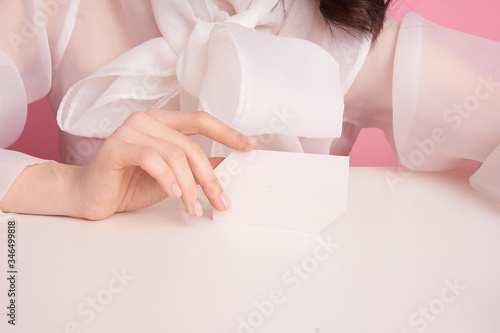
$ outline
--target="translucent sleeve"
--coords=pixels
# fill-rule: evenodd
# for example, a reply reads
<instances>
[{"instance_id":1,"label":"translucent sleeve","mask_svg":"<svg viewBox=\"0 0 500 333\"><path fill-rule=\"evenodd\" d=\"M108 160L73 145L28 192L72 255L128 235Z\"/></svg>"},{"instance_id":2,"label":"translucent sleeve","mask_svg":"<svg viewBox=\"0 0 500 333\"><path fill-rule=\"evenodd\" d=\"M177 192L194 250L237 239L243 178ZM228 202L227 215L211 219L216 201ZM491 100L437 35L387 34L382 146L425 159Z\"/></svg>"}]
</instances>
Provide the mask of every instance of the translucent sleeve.
<instances>
[{"instance_id":1,"label":"translucent sleeve","mask_svg":"<svg viewBox=\"0 0 500 333\"><path fill-rule=\"evenodd\" d=\"M398 37L394 67L393 106L394 139L400 162L408 168L416 170L444 170L459 166L470 159L483 164L471 178L471 185L482 193L500 199L500 43L442 27L428 21L411 12L403 20Z\"/></svg>"},{"instance_id":2,"label":"translucent sleeve","mask_svg":"<svg viewBox=\"0 0 500 333\"><path fill-rule=\"evenodd\" d=\"M28 165L43 162L43 160L5 149L17 140L23 130L26 120L28 103L35 101L45 96L50 89L51 75L52 68L50 50L45 23L45 19L50 19L48 9L42 10L38 1L30 0L22 1L0 1L0 29L2 33L0 39L0 190L0 199L2 198L20 173Z\"/></svg>"}]
</instances>

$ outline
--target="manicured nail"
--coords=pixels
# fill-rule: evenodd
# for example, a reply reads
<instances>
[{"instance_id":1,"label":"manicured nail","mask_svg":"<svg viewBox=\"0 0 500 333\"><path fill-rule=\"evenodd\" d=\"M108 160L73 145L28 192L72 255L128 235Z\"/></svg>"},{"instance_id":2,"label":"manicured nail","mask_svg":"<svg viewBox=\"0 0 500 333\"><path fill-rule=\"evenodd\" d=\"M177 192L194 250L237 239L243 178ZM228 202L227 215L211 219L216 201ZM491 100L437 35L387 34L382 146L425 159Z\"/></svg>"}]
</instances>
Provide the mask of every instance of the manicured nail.
<instances>
[{"instance_id":1,"label":"manicured nail","mask_svg":"<svg viewBox=\"0 0 500 333\"><path fill-rule=\"evenodd\" d=\"M242 135L240 139L243 142L247 144L251 144L251 145L256 143L257 141L257 139L253 137Z\"/></svg>"},{"instance_id":2,"label":"manicured nail","mask_svg":"<svg viewBox=\"0 0 500 333\"><path fill-rule=\"evenodd\" d=\"M172 193L174 197L178 198L182 196L182 192L180 188L177 183L173 183L172 187L171 188Z\"/></svg>"},{"instance_id":3,"label":"manicured nail","mask_svg":"<svg viewBox=\"0 0 500 333\"><path fill-rule=\"evenodd\" d=\"M220 194L220 197L221 201L226 210L230 209L232 208L232 204L231 202L224 192Z\"/></svg>"},{"instance_id":4,"label":"manicured nail","mask_svg":"<svg viewBox=\"0 0 500 333\"><path fill-rule=\"evenodd\" d=\"M197 217L201 217L203 214L203 210L201 205L199 201L200 200L196 200L194 204L194 210L195 214Z\"/></svg>"}]
</instances>

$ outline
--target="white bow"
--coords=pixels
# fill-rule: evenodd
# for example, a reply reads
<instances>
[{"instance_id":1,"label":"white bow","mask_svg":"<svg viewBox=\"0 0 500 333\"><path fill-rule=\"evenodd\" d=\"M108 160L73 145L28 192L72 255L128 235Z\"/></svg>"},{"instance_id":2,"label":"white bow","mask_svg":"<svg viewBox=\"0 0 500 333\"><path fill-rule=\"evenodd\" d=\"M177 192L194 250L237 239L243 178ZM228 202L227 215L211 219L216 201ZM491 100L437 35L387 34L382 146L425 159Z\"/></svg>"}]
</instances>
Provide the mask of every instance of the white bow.
<instances>
[{"instance_id":1,"label":"white bow","mask_svg":"<svg viewBox=\"0 0 500 333\"><path fill-rule=\"evenodd\" d=\"M152 1L157 22L163 37L152 39L132 49L88 77L78 82L70 88L61 103L57 118L61 130L80 136L106 138L134 111L145 111L151 108L171 107L180 93L184 92L199 99L201 108L248 135L268 133L319 138L339 137L341 133L343 110L343 92L339 76L339 65L332 55L317 45L303 39L277 36L254 29L272 8L269 1L251 1L250 5L235 3L232 14L213 4L209 6L206 1L171 1Z\"/></svg>"}]
</instances>

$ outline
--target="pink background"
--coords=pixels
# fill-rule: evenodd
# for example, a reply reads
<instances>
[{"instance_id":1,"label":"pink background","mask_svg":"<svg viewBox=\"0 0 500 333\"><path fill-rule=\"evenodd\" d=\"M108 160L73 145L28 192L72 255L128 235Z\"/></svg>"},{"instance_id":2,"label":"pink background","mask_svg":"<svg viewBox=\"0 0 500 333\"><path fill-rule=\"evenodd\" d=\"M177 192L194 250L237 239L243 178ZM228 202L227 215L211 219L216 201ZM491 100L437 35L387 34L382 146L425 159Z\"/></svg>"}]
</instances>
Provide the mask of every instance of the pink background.
<instances>
[{"instance_id":1,"label":"pink background","mask_svg":"<svg viewBox=\"0 0 500 333\"><path fill-rule=\"evenodd\" d=\"M500 2L496 0L480 0L476 1L466 0L393 0L392 12L395 17L399 19L408 11L413 11L436 23L458 30L495 40L500 41L500 25L497 20L500 12ZM42 158L59 160L58 145L58 132L54 117L47 101L44 99L29 105L28 121L22 137L9 148ZM377 129L364 129L361 133L351 154L351 166L391 166L398 165L382 132Z\"/></svg>"}]
</instances>

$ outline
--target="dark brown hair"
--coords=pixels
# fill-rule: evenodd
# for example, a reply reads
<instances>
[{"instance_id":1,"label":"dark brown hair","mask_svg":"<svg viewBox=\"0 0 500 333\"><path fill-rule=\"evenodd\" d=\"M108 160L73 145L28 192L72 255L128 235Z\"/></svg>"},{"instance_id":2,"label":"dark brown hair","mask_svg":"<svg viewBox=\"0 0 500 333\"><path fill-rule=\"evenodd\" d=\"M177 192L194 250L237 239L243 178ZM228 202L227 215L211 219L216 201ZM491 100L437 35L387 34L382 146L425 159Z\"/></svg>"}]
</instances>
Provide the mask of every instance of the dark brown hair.
<instances>
[{"instance_id":1,"label":"dark brown hair","mask_svg":"<svg viewBox=\"0 0 500 333\"><path fill-rule=\"evenodd\" d=\"M386 12L391 0L314 0L319 2L319 7L324 19L330 24L346 31L356 37L371 37L375 41L382 29L385 19Z\"/></svg>"}]
</instances>

